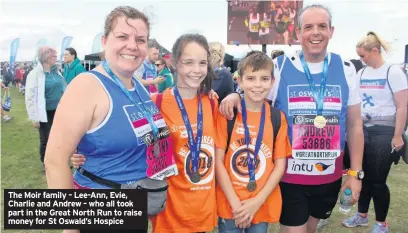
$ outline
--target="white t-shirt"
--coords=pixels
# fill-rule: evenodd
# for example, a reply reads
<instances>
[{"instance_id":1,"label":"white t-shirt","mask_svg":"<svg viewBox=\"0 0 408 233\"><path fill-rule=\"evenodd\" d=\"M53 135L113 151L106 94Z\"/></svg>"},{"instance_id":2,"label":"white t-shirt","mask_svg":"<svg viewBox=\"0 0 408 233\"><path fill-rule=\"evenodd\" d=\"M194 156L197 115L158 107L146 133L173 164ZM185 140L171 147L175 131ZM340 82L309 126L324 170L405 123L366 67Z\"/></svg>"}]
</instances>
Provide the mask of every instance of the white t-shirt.
<instances>
[{"instance_id":1,"label":"white t-shirt","mask_svg":"<svg viewBox=\"0 0 408 233\"><path fill-rule=\"evenodd\" d=\"M345 61L350 64L349 66L345 65L343 60L344 71L347 83L349 87L349 96L347 105L349 106L357 104L361 102L359 91L359 84L356 75L356 71L354 65L349 61ZM275 82L272 89L266 98L274 102L276 98L277 92L277 88L279 87L280 79L280 74L279 65L274 65L274 72ZM285 59L284 63L285 62L291 62L299 71L304 72L304 70L300 60L299 53L301 51L289 51L286 53L287 57L295 57L295 60L289 59ZM311 74L321 73L323 69L324 61L317 63L307 63ZM328 61L330 65L331 55L329 52ZM277 59L274 59L274 64L277 64L278 64Z\"/></svg>"},{"instance_id":2,"label":"white t-shirt","mask_svg":"<svg viewBox=\"0 0 408 233\"><path fill-rule=\"evenodd\" d=\"M383 121L389 118L392 120L395 118L396 110L393 93L403 90L408 88L407 78L401 69L397 66L393 66L390 68L388 78L389 84L387 82L387 74L388 68L393 64L385 63L382 66L376 69L369 67L359 70L357 77L360 82L360 93L362 101L362 111L363 119L365 119L368 114L373 121ZM392 90L391 92L389 85L390 85Z\"/></svg>"}]
</instances>

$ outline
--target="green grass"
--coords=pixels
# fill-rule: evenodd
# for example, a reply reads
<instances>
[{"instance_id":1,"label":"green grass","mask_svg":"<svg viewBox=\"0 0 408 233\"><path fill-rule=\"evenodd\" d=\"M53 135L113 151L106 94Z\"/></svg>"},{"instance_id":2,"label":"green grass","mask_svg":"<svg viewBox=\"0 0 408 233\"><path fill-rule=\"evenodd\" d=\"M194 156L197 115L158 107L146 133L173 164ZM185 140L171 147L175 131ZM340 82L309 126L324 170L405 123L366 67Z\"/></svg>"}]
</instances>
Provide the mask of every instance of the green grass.
<instances>
[{"instance_id":1,"label":"green grass","mask_svg":"<svg viewBox=\"0 0 408 233\"><path fill-rule=\"evenodd\" d=\"M27 117L24 102L24 97L13 88L12 93L13 106L10 115L14 116L13 120L6 123L2 123L1 134L2 132L1 151L1 179L2 189L1 194L3 197L3 189L14 188L25 188L29 189L42 188L46 188L46 181L39 158L39 135L38 130L33 127ZM408 167L402 162L397 166L393 166L388 182L391 192L391 204L388 217L391 232L401 233L408 232L406 228L408 213L408 188L405 183L408 177ZM340 213L336 207L332 216L329 220L329 225L319 232L328 233L353 233L368 232L374 222L374 213L372 208L369 213L370 221L370 228L366 228L348 229L341 226L341 220L346 217ZM28 232L25 230L5 230L2 228L1 232L10 233L17 233ZM276 224L270 226L269 232L278 232L278 227ZM32 230L31 232L62 232L60 231ZM2 212L4 204L2 200ZM2 214L2 224L4 219ZM212 232L218 232L217 230Z\"/></svg>"}]
</instances>

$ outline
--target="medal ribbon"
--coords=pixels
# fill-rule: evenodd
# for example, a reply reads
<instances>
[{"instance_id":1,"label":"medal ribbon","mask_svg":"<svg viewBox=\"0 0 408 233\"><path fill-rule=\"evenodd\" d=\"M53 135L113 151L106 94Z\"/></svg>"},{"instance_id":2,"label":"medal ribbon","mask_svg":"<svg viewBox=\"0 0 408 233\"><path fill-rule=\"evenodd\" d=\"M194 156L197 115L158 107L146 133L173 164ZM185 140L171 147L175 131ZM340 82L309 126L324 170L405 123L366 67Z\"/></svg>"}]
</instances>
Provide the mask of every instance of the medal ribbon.
<instances>
[{"instance_id":1,"label":"medal ribbon","mask_svg":"<svg viewBox=\"0 0 408 233\"><path fill-rule=\"evenodd\" d=\"M189 144L192 157L192 171L193 173L198 171L198 164L201 145L203 130L203 117L201 97L199 92L197 93L198 101L197 127L197 134L195 140L194 138L194 134L184 105L181 97L177 88L178 87L174 87L174 95L176 99L176 101L181 112L182 118L186 127L188 135L188 142Z\"/></svg>"},{"instance_id":2,"label":"medal ribbon","mask_svg":"<svg viewBox=\"0 0 408 233\"><path fill-rule=\"evenodd\" d=\"M254 158L252 159L249 152L247 154L248 170L250 181L255 181L255 160L258 156L258 155L263 137L264 128L265 122L265 104L263 104L262 109L261 118L258 132L256 141L254 154ZM244 99L241 100L242 111L242 115L245 134L245 142L247 146L247 148L249 148L250 140L250 135L249 130L247 124L247 116L246 107Z\"/></svg>"},{"instance_id":3,"label":"medal ribbon","mask_svg":"<svg viewBox=\"0 0 408 233\"><path fill-rule=\"evenodd\" d=\"M137 86L135 81L133 77L132 76L132 81L134 85L135 89L135 92L140 100L140 103L137 103L136 101L130 93L124 86L122 82L120 80L113 72L110 68L105 59L102 65L106 72L110 75L112 79L120 88L123 92L133 104L143 115L148 121L149 124L153 132L153 136L155 141L157 140L157 136L159 131L158 127L155 125L154 121L153 116L150 112L145 105L145 100L144 102L137 90Z\"/></svg>"},{"instance_id":4,"label":"medal ribbon","mask_svg":"<svg viewBox=\"0 0 408 233\"><path fill-rule=\"evenodd\" d=\"M324 104L324 93L325 93L328 69L328 55L325 56L322 74L321 75L320 87L320 91L321 92L317 93L315 84L314 80L311 75L309 68L306 62L302 51L301 53L300 51L300 60L304 69L305 74L309 84L311 90L313 94L313 97L316 103L316 115L318 115L322 116Z\"/></svg>"}]
</instances>

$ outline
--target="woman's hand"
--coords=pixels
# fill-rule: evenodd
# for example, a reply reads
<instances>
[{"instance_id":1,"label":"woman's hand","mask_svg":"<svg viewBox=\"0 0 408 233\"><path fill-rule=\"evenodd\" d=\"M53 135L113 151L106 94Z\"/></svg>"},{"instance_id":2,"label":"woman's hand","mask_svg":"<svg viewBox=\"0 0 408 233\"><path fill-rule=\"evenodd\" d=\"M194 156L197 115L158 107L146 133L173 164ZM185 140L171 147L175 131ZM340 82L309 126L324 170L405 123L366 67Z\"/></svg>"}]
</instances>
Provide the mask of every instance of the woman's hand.
<instances>
[{"instance_id":1,"label":"woman's hand","mask_svg":"<svg viewBox=\"0 0 408 233\"><path fill-rule=\"evenodd\" d=\"M32 124L35 128L39 129L40 127L40 123L38 122L32 122Z\"/></svg>"},{"instance_id":2,"label":"woman's hand","mask_svg":"<svg viewBox=\"0 0 408 233\"><path fill-rule=\"evenodd\" d=\"M402 136L397 136L399 137L394 137L392 140L392 146L393 150L395 147L395 151L400 151L404 145L404 142Z\"/></svg>"},{"instance_id":3,"label":"woman's hand","mask_svg":"<svg viewBox=\"0 0 408 233\"><path fill-rule=\"evenodd\" d=\"M241 104L241 98L239 94L237 93L232 93L223 99L219 107L219 110L222 115L226 118L230 120L233 118L234 114L234 107L236 107L240 113L242 111Z\"/></svg>"}]
</instances>

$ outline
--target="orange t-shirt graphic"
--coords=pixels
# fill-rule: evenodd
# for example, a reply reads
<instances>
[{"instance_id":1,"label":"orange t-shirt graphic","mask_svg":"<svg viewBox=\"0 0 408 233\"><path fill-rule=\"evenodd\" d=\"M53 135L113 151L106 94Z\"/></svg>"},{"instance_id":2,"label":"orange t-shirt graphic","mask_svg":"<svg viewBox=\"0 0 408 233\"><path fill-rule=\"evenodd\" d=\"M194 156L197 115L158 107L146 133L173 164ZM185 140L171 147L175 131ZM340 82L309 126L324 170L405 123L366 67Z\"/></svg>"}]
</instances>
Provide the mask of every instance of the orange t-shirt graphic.
<instances>
[{"instance_id":1,"label":"orange t-shirt graphic","mask_svg":"<svg viewBox=\"0 0 408 233\"><path fill-rule=\"evenodd\" d=\"M224 158L224 164L233 186L235 192L241 201L255 197L267 182L274 168L274 164L273 160L290 156L291 150L289 139L287 133L288 126L285 115L281 112L281 125L276 139L274 148L272 148L273 140L273 127L271 121L270 105L265 103L266 110L264 130L262 143L255 163L255 176L257 187L254 192L248 192L247 185L249 181L247 155L247 147L245 143L245 134L241 112L237 114L233 130L231 134L230 143L227 153ZM279 221L282 205L282 199L279 184L273 191L254 216L252 223L255 224L263 222L274 223ZM247 111L247 123L250 134L250 141L249 150L255 152L255 145L260 125L261 112L253 112ZM232 210L227 198L219 185L216 189L218 215L222 218L229 219L233 219ZM220 115L217 115L217 138L216 142L217 148L225 150L227 147L227 140L228 136L227 127L227 120Z\"/></svg>"},{"instance_id":2,"label":"orange t-shirt graphic","mask_svg":"<svg viewBox=\"0 0 408 233\"><path fill-rule=\"evenodd\" d=\"M172 93L172 89L167 89L163 94L161 108L161 112L169 129L174 145L173 147L175 159L179 173L177 176L171 176L168 180L169 186L168 190L166 207L164 211L152 219L153 229L154 233L164 233L175 232L179 233L204 232L212 231L217 224L217 216L215 188L215 170L214 161L216 132L214 128L214 119L218 112L217 106L215 106L213 114L209 97L205 95L201 95L203 111L203 132L198 169L202 179L197 183L191 182L189 175L191 172L191 155L188 142L188 136L187 131L175 98ZM198 97L191 99L183 100L195 137L197 132ZM154 102L157 96L152 96Z\"/></svg>"}]
</instances>

